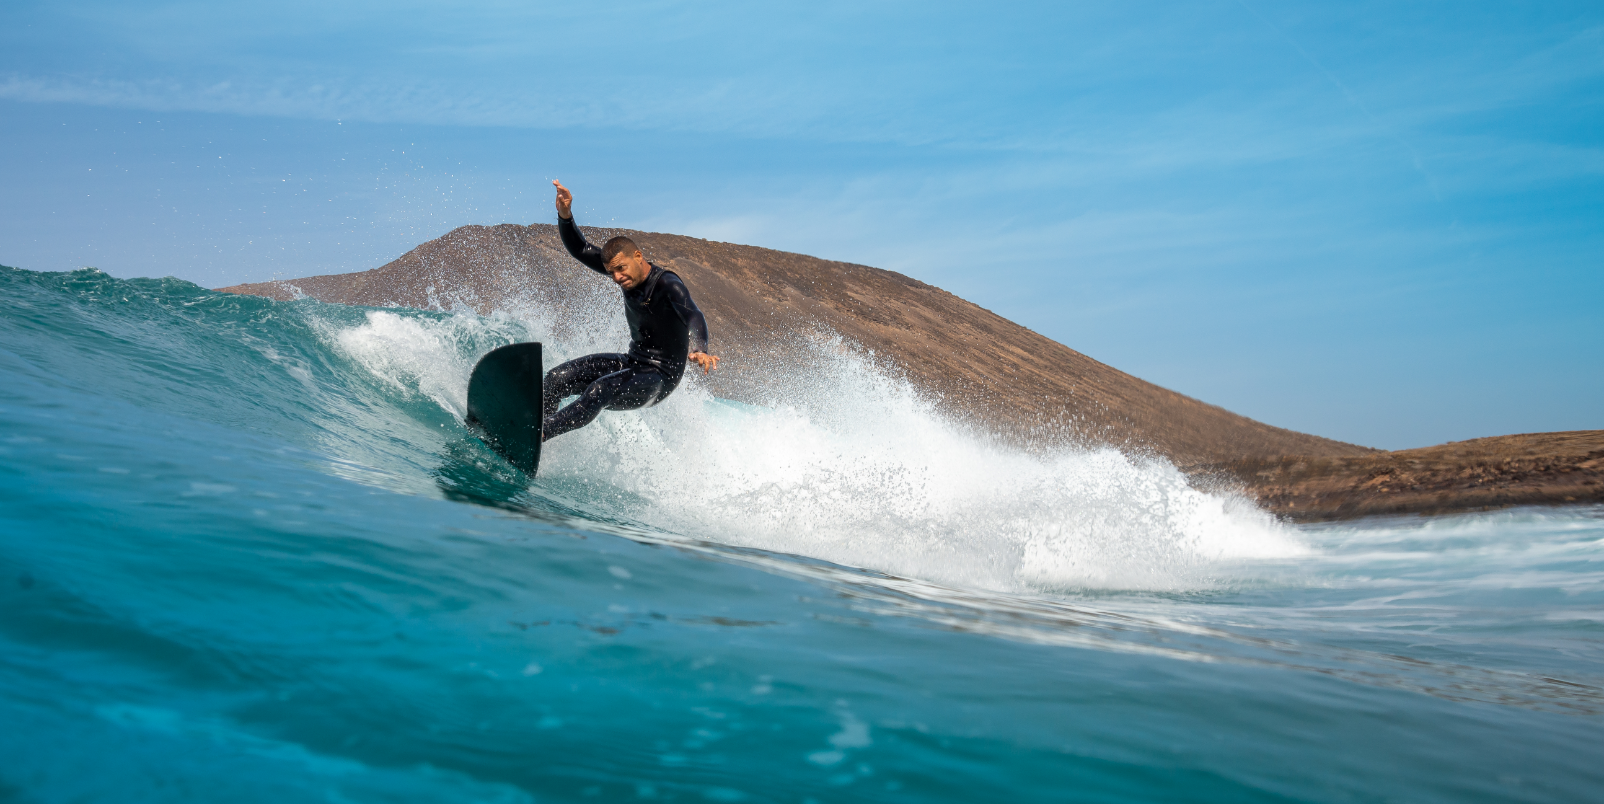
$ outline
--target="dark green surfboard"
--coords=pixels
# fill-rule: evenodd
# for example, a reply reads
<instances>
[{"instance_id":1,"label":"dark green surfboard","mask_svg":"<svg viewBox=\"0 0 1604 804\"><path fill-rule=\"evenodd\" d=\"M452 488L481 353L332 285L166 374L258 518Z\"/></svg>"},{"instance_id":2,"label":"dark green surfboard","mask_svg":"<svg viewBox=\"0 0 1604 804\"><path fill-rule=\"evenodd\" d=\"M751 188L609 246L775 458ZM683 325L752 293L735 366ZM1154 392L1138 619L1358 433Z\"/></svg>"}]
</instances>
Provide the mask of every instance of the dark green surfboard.
<instances>
[{"instance_id":1,"label":"dark green surfboard","mask_svg":"<svg viewBox=\"0 0 1604 804\"><path fill-rule=\"evenodd\" d=\"M536 474L540 457L542 437L542 394L543 372L542 347L540 343L519 343L496 348L481 358L471 374L468 389L466 424L478 433L488 445L514 465L532 477Z\"/></svg>"}]
</instances>

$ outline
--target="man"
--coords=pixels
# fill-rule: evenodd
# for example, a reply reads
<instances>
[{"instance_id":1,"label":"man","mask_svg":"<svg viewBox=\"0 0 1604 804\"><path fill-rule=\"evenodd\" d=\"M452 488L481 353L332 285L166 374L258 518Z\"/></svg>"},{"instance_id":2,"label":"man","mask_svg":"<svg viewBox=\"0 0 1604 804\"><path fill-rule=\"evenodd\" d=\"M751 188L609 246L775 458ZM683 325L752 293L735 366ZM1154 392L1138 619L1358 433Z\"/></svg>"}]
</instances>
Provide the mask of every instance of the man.
<instances>
[{"instance_id":1,"label":"man","mask_svg":"<svg viewBox=\"0 0 1604 804\"><path fill-rule=\"evenodd\" d=\"M635 244L627 237L611 237L600 250L587 242L572 218L572 193L554 179L559 234L570 255L593 270L609 276L621 289L632 338L627 354L594 354L559 365L545 376L543 402L543 439L549 439L592 423L602 410L634 410L655 404L668 397L678 385L688 361L698 364L705 373L717 368L719 358L707 353L708 335L706 322L679 276L647 262ZM558 411L561 400L576 393L580 399Z\"/></svg>"}]
</instances>

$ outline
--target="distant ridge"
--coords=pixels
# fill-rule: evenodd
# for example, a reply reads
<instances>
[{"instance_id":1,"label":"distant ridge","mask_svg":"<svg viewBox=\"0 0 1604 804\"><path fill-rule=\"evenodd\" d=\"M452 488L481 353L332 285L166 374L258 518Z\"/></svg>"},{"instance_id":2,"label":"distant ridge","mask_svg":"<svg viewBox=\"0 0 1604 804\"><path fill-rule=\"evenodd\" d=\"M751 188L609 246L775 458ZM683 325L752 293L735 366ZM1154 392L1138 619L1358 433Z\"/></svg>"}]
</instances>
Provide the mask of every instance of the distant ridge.
<instances>
[{"instance_id":1,"label":"distant ridge","mask_svg":"<svg viewBox=\"0 0 1604 804\"><path fill-rule=\"evenodd\" d=\"M1396 514L1439 514L1530 505L1604 504L1604 430L1593 430L1496 436L1421 448L1351 457L1286 456L1269 458L1247 457L1223 464L1186 467L1197 475L1223 478L1273 512L1298 521L1334 520Z\"/></svg>"},{"instance_id":2,"label":"distant ridge","mask_svg":"<svg viewBox=\"0 0 1604 804\"><path fill-rule=\"evenodd\" d=\"M1376 450L1266 425L1130 376L942 290L894 272L767 249L660 233L587 228L587 236L598 242L619 233L635 239L650 260L683 276L708 318L716 351L727 360L709 383L718 395L751 401L762 398L763 367L809 332L776 326L776 321L807 321L815 331L834 331L895 364L919 389L939 395L945 412L1012 440L1101 444L1161 455L1181 465L1293 454L1323 457L1363 456ZM336 303L425 308L465 304L483 313L532 297L557 305L613 290L604 279L581 267L564 251L553 224L465 226L421 245L391 263L370 271L228 287L220 290L285 300L305 296Z\"/></svg>"}]
</instances>

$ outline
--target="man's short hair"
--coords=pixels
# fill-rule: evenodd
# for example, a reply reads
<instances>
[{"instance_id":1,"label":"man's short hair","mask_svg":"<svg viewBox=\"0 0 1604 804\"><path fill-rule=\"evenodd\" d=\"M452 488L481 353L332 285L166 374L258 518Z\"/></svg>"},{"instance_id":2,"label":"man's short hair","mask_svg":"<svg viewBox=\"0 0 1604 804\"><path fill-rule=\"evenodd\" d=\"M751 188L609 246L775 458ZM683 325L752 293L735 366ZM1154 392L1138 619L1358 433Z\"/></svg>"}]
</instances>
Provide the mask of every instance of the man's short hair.
<instances>
[{"instance_id":1,"label":"man's short hair","mask_svg":"<svg viewBox=\"0 0 1604 804\"><path fill-rule=\"evenodd\" d=\"M607 240L602 249L602 259L605 264L609 264L620 255L632 253L639 250L637 246L630 238L623 236L617 236Z\"/></svg>"}]
</instances>

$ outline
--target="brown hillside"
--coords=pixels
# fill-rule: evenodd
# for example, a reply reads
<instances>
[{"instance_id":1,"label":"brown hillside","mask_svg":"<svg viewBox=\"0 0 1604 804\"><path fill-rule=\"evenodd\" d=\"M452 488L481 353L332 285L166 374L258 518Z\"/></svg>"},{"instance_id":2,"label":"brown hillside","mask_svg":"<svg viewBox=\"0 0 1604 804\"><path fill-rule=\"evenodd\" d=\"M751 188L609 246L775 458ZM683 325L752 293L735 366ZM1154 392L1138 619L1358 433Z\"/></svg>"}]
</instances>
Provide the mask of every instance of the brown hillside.
<instances>
[{"instance_id":1,"label":"brown hillside","mask_svg":"<svg viewBox=\"0 0 1604 804\"><path fill-rule=\"evenodd\" d=\"M1604 430L1499 436L1355 457L1288 456L1271 458L1246 458L1214 465L1189 467L1195 474L1222 477L1227 484L1241 487L1269 511L1300 521L1343 519L1386 514L1434 514L1528 505L1604 503Z\"/></svg>"},{"instance_id":2,"label":"brown hillside","mask_svg":"<svg viewBox=\"0 0 1604 804\"><path fill-rule=\"evenodd\" d=\"M652 261L682 275L708 318L715 352L727 359L711 380L715 394L752 401L761 398L762 367L810 332L836 332L896 365L917 386L940 397L944 410L1015 440L1095 442L1161 454L1182 465L1291 454L1328 457L1361 456L1374 450L1266 425L1132 377L944 291L894 272L766 249L659 233L587 228L587 236L597 243L617 233L634 238ZM370 306L446 307L461 303L483 312L532 297L556 305L614 290L567 255L553 225L505 226L466 226L424 244L385 266L365 272L229 287L222 290L287 300L301 294L325 301ZM777 326L779 321L806 321L805 331Z\"/></svg>"}]
</instances>

